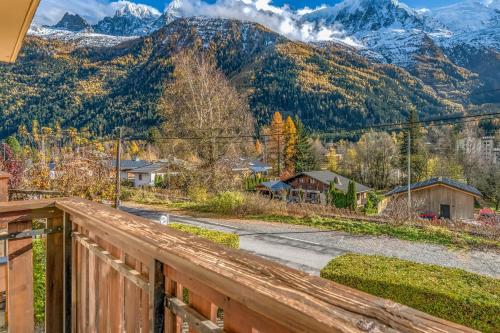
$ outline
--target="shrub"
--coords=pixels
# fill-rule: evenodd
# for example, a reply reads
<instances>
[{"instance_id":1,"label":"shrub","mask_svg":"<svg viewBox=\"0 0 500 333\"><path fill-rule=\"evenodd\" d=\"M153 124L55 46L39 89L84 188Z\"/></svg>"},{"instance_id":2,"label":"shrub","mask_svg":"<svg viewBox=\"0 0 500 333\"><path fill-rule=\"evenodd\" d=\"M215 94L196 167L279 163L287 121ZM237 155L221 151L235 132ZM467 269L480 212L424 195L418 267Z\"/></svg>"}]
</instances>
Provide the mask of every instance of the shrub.
<instances>
[{"instance_id":1,"label":"shrub","mask_svg":"<svg viewBox=\"0 0 500 333\"><path fill-rule=\"evenodd\" d=\"M347 254L331 260L320 272L322 277L371 294L398 302L430 314L439 317L486 332L500 332L500 280L482 276L457 269L425 264L421 264L394 258L353 254Z\"/></svg>"},{"instance_id":2,"label":"shrub","mask_svg":"<svg viewBox=\"0 0 500 333\"><path fill-rule=\"evenodd\" d=\"M197 186L193 186L188 188L188 196L192 201L200 203L205 202L208 200L208 192L206 188L205 187Z\"/></svg>"},{"instance_id":3,"label":"shrub","mask_svg":"<svg viewBox=\"0 0 500 333\"><path fill-rule=\"evenodd\" d=\"M233 212L244 203L245 200L244 195L238 192L225 191L220 193L219 193L207 202L205 206L206 210L211 212L223 214L227 214Z\"/></svg>"},{"instance_id":4,"label":"shrub","mask_svg":"<svg viewBox=\"0 0 500 333\"><path fill-rule=\"evenodd\" d=\"M218 231L209 230L204 228L182 224L175 223L171 223L167 225L174 229L178 230L199 236L203 238L211 241L231 248L238 249L239 247L239 236L235 234Z\"/></svg>"}]
</instances>

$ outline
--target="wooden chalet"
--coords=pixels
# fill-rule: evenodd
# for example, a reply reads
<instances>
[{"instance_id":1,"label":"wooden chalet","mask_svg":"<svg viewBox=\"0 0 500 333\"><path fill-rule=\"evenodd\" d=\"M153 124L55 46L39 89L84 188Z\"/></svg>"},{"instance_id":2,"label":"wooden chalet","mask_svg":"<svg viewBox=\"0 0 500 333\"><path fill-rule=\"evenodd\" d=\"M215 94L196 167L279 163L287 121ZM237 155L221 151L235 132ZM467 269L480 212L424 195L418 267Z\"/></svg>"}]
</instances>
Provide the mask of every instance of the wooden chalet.
<instances>
[{"instance_id":1,"label":"wooden chalet","mask_svg":"<svg viewBox=\"0 0 500 333\"><path fill-rule=\"evenodd\" d=\"M347 192L350 179L329 171L310 171L297 174L285 180L285 182L291 186L290 197L290 201L297 201L304 200L305 202L318 203L325 203L326 199L326 194L332 182L334 184L336 189L344 193ZM368 192L372 189L354 181L358 204L360 206L365 204ZM302 191L304 197L302 200L300 197Z\"/></svg>"}]
</instances>

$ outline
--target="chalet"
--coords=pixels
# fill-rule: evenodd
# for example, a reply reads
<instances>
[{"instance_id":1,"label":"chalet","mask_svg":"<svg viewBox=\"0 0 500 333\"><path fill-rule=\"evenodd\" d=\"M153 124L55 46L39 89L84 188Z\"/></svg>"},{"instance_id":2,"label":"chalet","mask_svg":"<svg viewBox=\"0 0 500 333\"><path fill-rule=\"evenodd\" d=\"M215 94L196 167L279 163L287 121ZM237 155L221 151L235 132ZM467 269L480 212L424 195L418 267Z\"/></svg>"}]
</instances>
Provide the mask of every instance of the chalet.
<instances>
[{"instance_id":1,"label":"chalet","mask_svg":"<svg viewBox=\"0 0 500 333\"><path fill-rule=\"evenodd\" d=\"M255 186L256 191L265 196L272 198L286 199L289 191L291 187L287 183L280 181L268 181L259 184Z\"/></svg>"},{"instance_id":2,"label":"chalet","mask_svg":"<svg viewBox=\"0 0 500 333\"><path fill-rule=\"evenodd\" d=\"M410 189L412 200L419 203L419 208L422 212L431 213L442 218L455 219L472 219L474 216L474 205L475 199L481 198L482 194L473 186L443 177L438 177L411 184ZM407 196L408 190L408 185L397 187L386 194L390 200L394 200L395 198Z\"/></svg>"},{"instance_id":3,"label":"chalet","mask_svg":"<svg viewBox=\"0 0 500 333\"><path fill-rule=\"evenodd\" d=\"M297 174L284 181L291 186L290 197L290 201L301 201L300 192L303 192L304 198L303 198L306 202L317 203L326 203L326 194L331 183L335 184L335 188L343 193L347 193L349 183L351 180L335 173L328 171L310 171ZM371 191L371 189L364 185L354 182L359 206L364 205L367 197L367 193Z\"/></svg>"}]
</instances>

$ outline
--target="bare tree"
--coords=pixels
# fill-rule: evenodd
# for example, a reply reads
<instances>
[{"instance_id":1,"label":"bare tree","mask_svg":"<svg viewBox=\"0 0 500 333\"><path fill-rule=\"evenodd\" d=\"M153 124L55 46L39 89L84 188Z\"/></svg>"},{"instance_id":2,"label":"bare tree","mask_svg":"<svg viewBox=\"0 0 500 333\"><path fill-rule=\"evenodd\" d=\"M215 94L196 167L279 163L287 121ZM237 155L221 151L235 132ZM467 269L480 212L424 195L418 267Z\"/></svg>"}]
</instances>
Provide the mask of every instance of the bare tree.
<instances>
[{"instance_id":1,"label":"bare tree","mask_svg":"<svg viewBox=\"0 0 500 333\"><path fill-rule=\"evenodd\" d=\"M161 111L165 119L163 130L167 136L185 137L190 139L174 142L177 148L193 159L197 159L205 167L212 167L223 158L232 155L237 155L245 148L251 145L249 140L236 139L232 137L252 134L253 128L253 120L246 101L235 89L223 74L216 67L213 60L205 56L197 54L193 51L186 51L177 55L174 59L174 80L164 90L162 101L160 105Z\"/></svg>"}]
</instances>

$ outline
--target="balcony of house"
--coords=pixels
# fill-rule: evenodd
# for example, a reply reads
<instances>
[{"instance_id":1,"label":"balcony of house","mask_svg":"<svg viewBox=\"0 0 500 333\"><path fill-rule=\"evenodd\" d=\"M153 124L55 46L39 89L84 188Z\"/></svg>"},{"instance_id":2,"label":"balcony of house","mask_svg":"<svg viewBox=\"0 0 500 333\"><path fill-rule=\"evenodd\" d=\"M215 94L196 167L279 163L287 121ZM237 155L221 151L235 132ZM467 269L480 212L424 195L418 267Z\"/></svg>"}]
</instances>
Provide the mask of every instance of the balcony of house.
<instances>
[{"instance_id":1,"label":"balcony of house","mask_svg":"<svg viewBox=\"0 0 500 333\"><path fill-rule=\"evenodd\" d=\"M7 296L6 313L9 332L34 332L33 296L32 235L44 234L46 243L46 287L45 332L310 332L468 332L472 330L395 303L268 261L242 251L225 248L205 240L97 203L75 198L62 198L0 203L0 223L6 231L3 236L7 243L6 280L4 287ZM33 230L33 219L47 222L41 230Z\"/></svg>"}]
</instances>

